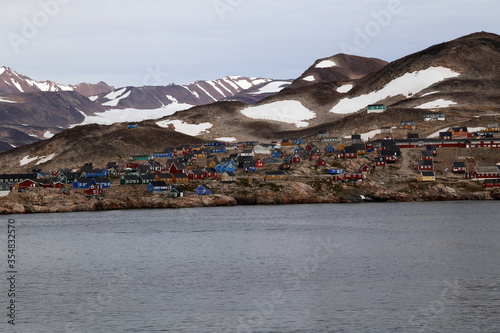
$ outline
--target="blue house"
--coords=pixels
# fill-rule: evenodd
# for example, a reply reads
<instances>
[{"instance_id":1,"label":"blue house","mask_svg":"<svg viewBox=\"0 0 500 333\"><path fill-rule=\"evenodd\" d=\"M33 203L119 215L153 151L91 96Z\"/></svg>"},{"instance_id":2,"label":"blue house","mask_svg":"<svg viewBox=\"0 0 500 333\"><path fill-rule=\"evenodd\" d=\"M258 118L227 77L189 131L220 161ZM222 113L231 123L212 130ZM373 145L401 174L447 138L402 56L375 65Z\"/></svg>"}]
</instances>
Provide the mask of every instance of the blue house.
<instances>
[{"instance_id":1,"label":"blue house","mask_svg":"<svg viewBox=\"0 0 500 333\"><path fill-rule=\"evenodd\" d=\"M201 195L208 195L212 193L211 189L208 186L204 185L200 185L196 190L196 194Z\"/></svg>"},{"instance_id":2,"label":"blue house","mask_svg":"<svg viewBox=\"0 0 500 333\"><path fill-rule=\"evenodd\" d=\"M343 169L328 169L328 174L341 174L345 173L345 170Z\"/></svg>"},{"instance_id":3,"label":"blue house","mask_svg":"<svg viewBox=\"0 0 500 333\"><path fill-rule=\"evenodd\" d=\"M147 186L147 191L150 192L165 192L170 190L171 188L170 184L169 186L165 181L151 181Z\"/></svg>"},{"instance_id":4,"label":"blue house","mask_svg":"<svg viewBox=\"0 0 500 333\"><path fill-rule=\"evenodd\" d=\"M220 154L224 153L225 155L226 151L226 147L222 146L216 146L218 147L214 147L211 149L211 153L214 154Z\"/></svg>"},{"instance_id":5,"label":"blue house","mask_svg":"<svg viewBox=\"0 0 500 333\"><path fill-rule=\"evenodd\" d=\"M325 153L334 153L335 151L335 150L329 143L325 148Z\"/></svg>"},{"instance_id":6,"label":"blue house","mask_svg":"<svg viewBox=\"0 0 500 333\"><path fill-rule=\"evenodd\" d=\"M274 149L271 153L271 158L281 158L283 154L283 152L279 149Z\"/></svg>"},{"instance_id":7,"label":"blue house","mask_svg":"<svg viewBox=\"0 0 500 333\"><path fill-rule=\"evenodd\" d=\"M293 145L296 145L305 144L305 141L301 138L292 138L290 139Z\"/></svg>"},{"instance_id":8,"label":"blue house","mask_svg":"<svg viewBox=\"0 0 500 333\"><path fill-rule=\"evenodd\" d=\"M82 177L90 178L105 177L109 177L109 171L105 169L98 169L96 168L91 170L83 172L82 173Z\"/></svg>"},{"instance_id":9,"label":"blue house","mask_svg":"<svg viewBox=\"0 0 500 333\"><path fill-rule=\"evenodd\" d=\"M234 172L235 170L235 164L233 160L231 163L226 164L225 169L223 172L225 171L230 172Z\"/></svg>"},{"instance_id":10,"label":"blue house","mask_svg":"<svg viewBox=\"0 0 500 333\"><path fill-rule=\"evenodd\" d=\"M129 126L128 127L129 129L138 128L138 124L136 123L131 123L127 125Z\"/></svg>"},{"instance_id":11,"label":"blue house","mask_svg":"<svg viewBox=\"0 0 500 333\"><path fill-rule=\"evenodd\" d=\"M223 143L218 141L210 141L205 143L205 147L218 147L223 145Z\"/></svg>"},{"instance_id":12,"label":"blue house","mask_svg":"<svg viewBox=\"0 0 500 333\"><path fill-rule=\"evenodd\" d=\"M72 187L78 189L86 189L93 185L94 183L93 179L89 178L78 178L74 180L73 183Z\"/></svg>"},{"instance_id":13,"label":"blue house","mask_svg":"<svg viewBox=\"0 0 500 333\"><path fill-rule=\"evenodd\" d=\"M223 164L219 163L215 168L218 173L224 172L222 171L220 171L224 168L225 170L225 164Z\"/></svg>"},{"instance_id":14,"label":"blue house","mask_svg":"<svg viewBox=\"0 0 500 333\"><path fill-rule=\"evenodd\" d=\"M100 177L95 177L97 178L93 178L93 182L95 185L99 185L103 188L110 188L111 186L111 181L108 179L110 178Z\"/></svg>"},{"instance_id":15,"label":"blue house","mask_svg":"<svg viewBox=\"0 0 500 333\"><path fill-rule=\"evenodd\" d=\"M173 153L161 152L155 152L157 153L153 153L153 157L156 158L166 158L173 157Z\"/></svg>"}]
</instances>

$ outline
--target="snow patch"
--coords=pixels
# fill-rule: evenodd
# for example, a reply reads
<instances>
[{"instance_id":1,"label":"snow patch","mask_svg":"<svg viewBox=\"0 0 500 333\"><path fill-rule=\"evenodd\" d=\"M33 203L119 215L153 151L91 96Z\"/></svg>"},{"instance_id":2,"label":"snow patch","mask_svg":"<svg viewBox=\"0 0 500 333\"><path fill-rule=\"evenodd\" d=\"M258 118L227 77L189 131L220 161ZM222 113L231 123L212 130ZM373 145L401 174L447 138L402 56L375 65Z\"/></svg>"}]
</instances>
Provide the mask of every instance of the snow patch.
<instances>
[{"instance_id":1,"label":"snow patch","mask_svg":"<svg viewBox=\"0 0 500 333\"><path fill-rule=\"evenodd\" d=\"M262 119L294 124L299 128L302 127L306 127L310 124L304 120L315 119L316 114L302 105L299 101L290 100L288 101L282 101L256 106L252 106L244 109L240 112L245 116L252 119Z\"/></svg>"},{"instance_id":2,"label":"snow patch","mask_svg":"<svg viewBox=\"0 0 500 333\"><path fill-rule=\"evenodd\" d=\"M434 91L432 92L426 93L420 96L420 97L424 97L430 95L438 93L441 93L438 91Z\"/></svg>"},{"instance_id":3,"label":"snow patch","mask_svg":"<svg viewBox=\"0 0 500 333\"><path fill-rule=\"evenodd\" d=\"M214 125L207 122L206 123L194 124L185 123L184 121L180 120L166 120L164 121L160 121L156 123L159 127L167 128L169 125L173 125L176 131L182 133L193 136L199 135L205 132L208 133L208 129L209 129Z\"/></svg>"},{"instance_id":4,"label":"snow patch","mask_svg":"<svg viewBox=\"0 0 500 333\"><path fill-rule=\"evenodd\" d=\"M260 88L257 92L252 93L252 95L264 94L269 93L277 93L286 87L290 85L290 83L285 81L273 81Z\"/></svg>"},{"instance_id":5,"label":"snow patch","mask_svg":"<svg viewBox=\"0 0 500 333\"><path fill-rule=\"evenodd\" d=\"M192 91L186 86L181 86L187 90L197 98L198 98L200 97L198 93L194 91Z\"/></svg>"},{"instance_id":6,"label":"snow patch","mask_svg":"<svg viewBox=\"0 0 500 333\"><path fill-rule=\"evenodd\" d=\"M427 138L435 138L439 137L439 133L442 132L446 132L451 127L446 127L428 136ZM482 130L485 128L483 127L467 127L467 129L469 133L473 132L477 132Z\"/></svg>"},{"instance_id":7,"label":"snow patch","mask_svg":"<svg viewBox=\"0 0 500 333\"><path fill-rule=\"evenodd\" d=\"M121 95L126 91L126 88L122 88L109 93L104 97L107 98L109 100L113 100L120 96Z\"/></svg>"},{"instance_id":8,"label":"snow patch","mask_svg":"<svg viewBox=\"0 0 500 333\"><path fill-rule=\"evenodd\" d=\"M316 80L315 79L313 75L309 75L309 76L303 78L304 81L312 82Z\"/></svg>"},{"instance_id":9,"label":"snow patch","mask_svg":"<svg viewBox=\"0 0 500 333\"><path fill-rule=\"evenodd\" d=\"M415 107L417 109L426 109L441 108L445 108L458 104L455 102L442 99L439 99L434 101L422 104L422 105Z\"/></svg>"},{"instance_id":10,"label":"snow patch","mask_svg":"<svg viewBox=\"0 0 500 333\"><path fill-rule=\"evenodd\" d=\"M24 91L19 83L12 78L11 77L11 81L20 92L24 92Z\"/></svg>"},{"instance_id":11,"label":"snow patch","mask_svg":"<svg viewBox=\"0 0 500 333\"><path fill-rule=\"evenodd\" d=\"M329 68L337 66L337 65L334 61L330 60L323 60L314 67L319 68Z\"/></svg>"},{"instance_id":12,"label":"snow patch","mask_svg":"<svg viewBox=\"0 0 500 333\"><path fill-rule=\"evenodd\" d=\"M375 104L383 99L399 95L403 95L407 98L442 80L459 76L460 74L455 72L450 69L443 67L430 67L430 68L420 71L405 74L393 80L380 90L351 98L345 98L339 101L339 103L332 108L329 112L341 114L353 113L366 107L371 104Z\"/></svg>"},{"instance_id":13,"label":"snow patch","mask_svg":"<svg viewBox=\"0 0 500 333\"><path fill-rule=\"evenodd\" d=\"M228 142L233 142L237 141L237 139L233 137L222 137L214 139L217 141Z\"/></svg>"},{"instance_id":14,"label":"snow patch","mask_svg":"<svg viewBox=\"0 0 500 333\"><path fill-rule=\"evenodd\" d=\"M217 87L215 83L212 81L207 81L216 91L224 97L226 97L226 96L219 87Z\"/></svg>"},{"instance_id":15,"label":"snow patch","mask_svg":"<svg viewBox=\"0 0 500 333\"><path fill-rule=\"evenodd\" d=\"M39 137L36 135L32 134L28 134L29 136L34 137L38 139Z\"/></svg>"},{"instance_id":16,"label":"snow patch","mask_svg":"<svg viewBox=\"0 0 500 333\"><path fill-rule=\"evenodd\" d=\"M88 97L90 99L88 100L95 101L98 99L98 96L92 96Z\"/></svg>"},{"instance_id":17,"label":"snow patch","mask_svg":"<svg viewBox=\"0 0 500 333\"><path fill-rule=\"evenodd\" d=\"M38 165L44 163L45 163L53 159L56 155L54 152L53 154L47 155L49 156L44 156L40 157L40 160L34 165Z\"/></svg>"},{"instance_id":18,"label":"snow patch","mask_svg":"<svg viewBox=\"0 0 500 333\"><path fill-rule=\"evenodd\" d=\"M6 68L4 67L0 67L0 75L2 75L6 70Z\"/></svg>"},{"instance_id":19,"label":"snow patch","mask_svg":"<svg viewBox=\"0 0 500 333\"><path fill-rule=\"evenodd\" d=\"M78 125L94 124L109 125L122 122L138 122L151 119L156 119L171 115L178 111L186 110L194 106L193 105L172 103L161 108L155 109L148 109L144 110L131 108L123 109L114 109L99 113L96 112L94 116L88 116L79 110L85 118L83 122L79 124L74 124L68 127L72 128Z\"/></svg>"},{"instance_id":20,"label":"snow patch","mask_svg":"<svg viewBox=\"0 0 500 333\"><path fill-rule=\"evenodd\" d=\"M15 101L7 100L7 99L0 97L0 102L9 103L18 103Z\"/></svg>"},{"instance_id":21,"label":"snow patch","mask_svg":"<svg viewBox=\"0 0 500 333\"><path fill-rule=\"evenodd\" d=\"M51 131L46 131L43 135L43 137L48 139L53 137L55 134L50 132Z\"/></svg>"},{"instance_id":22,"label":"snow patch","mask_svg":"<svg viewBox=\"0 0 500 333\"><path fill-rule=\"evenodd\" d=\"M342 93L346 93L350 91L353 87L353 85L351 84L347 84L342 86L337 89L337 92Z\"/></svg>"},{"instance_id":23,"label":"snow patch","mask_svg":"<svg viewBox=\"0 0 500 333\"><path fill-rule=\"evenodd\" d=\"M126 98L130 95L131 91L130 89L129 91L122 95L108 102L102 103L103 106L114 106L116 107L119 101L122 99Z\"/></svg>"},{"instance_id":24,"label":"snow patch","mask_svg":"<svg viewBox=\"0 0 500 333\"><path fill-rule=\"evenodd\" d=\"M369 132L361 134L361 139L364 141L368 141L376 135L381 133L381 130L379 129L375 130L373 130ZM351 136L346 136L343 138L351 138Z\"/></svg>"},{"instance_id":25,"label":"snow patch","mask_svg":"<svg viewBox=\"0 0 500 333\"><path fill-rule=\"evenodd\" d=\"M30 158L28 154L27 156L23 157L20 161L21 162L19 162L21 166L27 165L28 164L38 159L39 158L38 156L31 158Z\"/></svg>"}]
</instances>

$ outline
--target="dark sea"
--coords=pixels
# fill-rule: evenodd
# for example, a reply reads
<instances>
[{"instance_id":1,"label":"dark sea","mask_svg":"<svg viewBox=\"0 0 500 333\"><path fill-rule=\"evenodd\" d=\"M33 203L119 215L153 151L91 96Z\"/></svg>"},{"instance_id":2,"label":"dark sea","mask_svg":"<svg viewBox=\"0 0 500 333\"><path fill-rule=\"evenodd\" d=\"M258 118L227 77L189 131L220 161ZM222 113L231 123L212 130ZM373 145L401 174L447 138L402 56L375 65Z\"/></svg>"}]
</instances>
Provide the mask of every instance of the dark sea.
<instances>
[{"instance_id":1,"label":"dark sea","mask_svg":"<svg viewBox=\"0 0 500 333\"><path fill-rule=\"evenodd\" d=\"M2 216L0 304L3 312L0 327L1 332L257 332L261 333L372 332L500 332L500 204L496 202L454 202L298 205L276 206L257 206L93 212ZM15 325L9 324L9 280L7 227L9 218L15 226Z\"/></svg>"}]
</instances>

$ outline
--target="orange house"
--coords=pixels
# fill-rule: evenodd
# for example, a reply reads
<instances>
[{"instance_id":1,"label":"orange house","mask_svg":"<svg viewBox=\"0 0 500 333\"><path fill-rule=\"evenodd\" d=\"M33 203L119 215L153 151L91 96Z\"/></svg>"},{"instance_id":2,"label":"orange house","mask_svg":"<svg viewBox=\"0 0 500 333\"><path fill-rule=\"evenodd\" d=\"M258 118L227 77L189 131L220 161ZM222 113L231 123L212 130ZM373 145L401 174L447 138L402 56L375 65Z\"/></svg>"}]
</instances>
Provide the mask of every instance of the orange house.
<instances>
[{"instance_id":1,"label":"orange house","mask_svg":"<svg viewBox=\"0 0 500 333\"><path fill-rule=\"evenodd\" d=\"M453 127L449 129L448 132L451 132L453 136L458 135L466 135L468 134L468 130L467 127Z\"/></svg>"}]
</instances>

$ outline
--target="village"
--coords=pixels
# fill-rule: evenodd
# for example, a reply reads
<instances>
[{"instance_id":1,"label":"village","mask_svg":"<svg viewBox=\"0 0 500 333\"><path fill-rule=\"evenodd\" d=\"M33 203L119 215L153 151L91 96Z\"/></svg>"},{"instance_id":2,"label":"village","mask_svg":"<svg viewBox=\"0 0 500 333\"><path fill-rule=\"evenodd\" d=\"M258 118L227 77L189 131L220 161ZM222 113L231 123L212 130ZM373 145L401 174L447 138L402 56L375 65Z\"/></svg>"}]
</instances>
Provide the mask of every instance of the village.
<instances>
[{"instance_id":1,"label":"village","mask_svg":"<svg viewBox=\"0 0 500 333\"><path fill-rule=\"evenodd\" d=\"M63 169L47 172L41 169L33 169L31 173L0 174L0 190L5 193L13 191L22 192L38 188L57 188L63 196L71 191L81 192L89 199L105 199L110 189L132 186L140 188L144 195L162 195L169 198L176 198L194 195L211 195L217 193L228 195L245 192L251 186L267 186L277 192L284 182L303 182L321 190L321 182L333 184L354 184L369 180L383 184L385 180L391 183L387 177L422 183L432 183L442 179L480 184L484 190L500 188L500 166L497 162L484 166L461 152L475 150L490 154L500 147L500 131L498 123L486 123L483 128L451 127L437 133L433 138L420 138L416 121L400 121L399 126L387 127L364 134L354 134L348 137L331 137L326 130L319 131L316 136L305 138L286 138L279 142L262 143L258 142L247 142L231 143L219 141L209 141L199 145L189 145L174 147L164 147L157 152L148 152L123 158L118 155L106 165L96 166L90 161L78 169ZM443 113L429 113L424 116L424 121L441 122L446 118ZM134 130L139 125L130 123L127 128ZM440 161L438 156L447 154L448 158ZM368 108L378 109L384 106L375 105Z\"/></svg>"}]
</instances>

